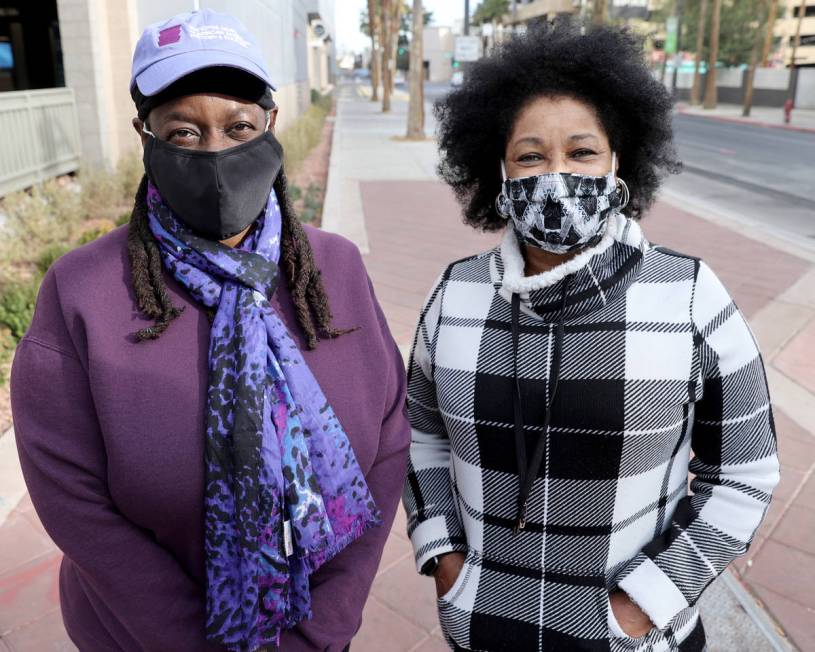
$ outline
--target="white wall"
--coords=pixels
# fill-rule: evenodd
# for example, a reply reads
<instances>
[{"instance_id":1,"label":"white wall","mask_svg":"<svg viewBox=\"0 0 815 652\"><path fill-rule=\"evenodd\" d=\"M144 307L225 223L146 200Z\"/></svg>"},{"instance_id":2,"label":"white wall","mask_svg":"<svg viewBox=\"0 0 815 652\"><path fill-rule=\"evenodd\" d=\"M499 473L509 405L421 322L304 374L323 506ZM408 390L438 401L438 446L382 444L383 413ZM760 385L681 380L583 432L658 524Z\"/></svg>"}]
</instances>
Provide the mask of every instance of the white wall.
<instances>
[{"instance_id":1,"label":"white wall","mask_svg":"<svg viewBox=\"0 0 815 652\"><path fill-rule=\"evenodd\" d=\"M429 62L429 82L442 82L450 80L452 73L452 55L454 48L454 38L451 28L445 27L430 26L423 29L423 52L424 60Z\"/></svg>"},{"instance_id":2,"label":"white wall","mask_svg":"<svg viewBox=\"0 0 815 652\"><path fill-rule=\"evenodd\" d=\"M757 68L755 72L754 87L758 89L785 90L789 87L789 81L790 73L789 69L779 68Z\"/></svg>"},{"instance_id":3,"label":"white wall","mask_svg":"<svg viewBox=\"0 0 815 652\"><path fill-rule=\"evenodd\" d=\"M717 87L739 88L742 86L743 72L741 68L717 68L716 75Z\"/></svg>"},{"instance_id":4,"label":"white wall","mask_svg":"<svg viewBox=\"0 0 815 652\"><path fill-rule=\"evenodd\" d=\"M679 89L691 89L693 85L694 73L692 72L677 72L677 78L676 87Z\"/></svg>"},{"instance_id":5,"label":"white wall","mask_svg":"<svg viewBox=\"0 0 815 652\"><path fill-rule=\"evenodd\" d=\"M815 109L815 68L798 68L798 81L795 104L797 108L802 108Z\"/></svg>"}]
</instances>

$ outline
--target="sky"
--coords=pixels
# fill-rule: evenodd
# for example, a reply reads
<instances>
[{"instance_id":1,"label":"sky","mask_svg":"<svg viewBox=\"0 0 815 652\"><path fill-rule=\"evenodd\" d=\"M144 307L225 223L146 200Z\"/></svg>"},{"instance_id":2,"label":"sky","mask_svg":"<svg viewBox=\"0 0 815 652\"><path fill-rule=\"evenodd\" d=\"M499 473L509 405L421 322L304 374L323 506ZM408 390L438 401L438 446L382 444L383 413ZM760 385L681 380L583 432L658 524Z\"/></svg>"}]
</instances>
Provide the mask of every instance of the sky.
<instances>
[{"instance_id":1,"label":"sky","mask_svg":"<svg viewBox=\"0 0 815 652\"><path fill-rule=\"evenodd\" d=\"M338 45L338 50L342 52L347 51L362 52L365 47L369 45L369 39L359 31L359 16L361 11L367 7L367 0L337 0L336 4L335 15ZM433 24L444 26L452 26L454 19L463 18L464 10L464 0L424 0L425 11L433 11ZM480 0L470 0L470 12L474 11Z\"/></svg>"}]
</instances>

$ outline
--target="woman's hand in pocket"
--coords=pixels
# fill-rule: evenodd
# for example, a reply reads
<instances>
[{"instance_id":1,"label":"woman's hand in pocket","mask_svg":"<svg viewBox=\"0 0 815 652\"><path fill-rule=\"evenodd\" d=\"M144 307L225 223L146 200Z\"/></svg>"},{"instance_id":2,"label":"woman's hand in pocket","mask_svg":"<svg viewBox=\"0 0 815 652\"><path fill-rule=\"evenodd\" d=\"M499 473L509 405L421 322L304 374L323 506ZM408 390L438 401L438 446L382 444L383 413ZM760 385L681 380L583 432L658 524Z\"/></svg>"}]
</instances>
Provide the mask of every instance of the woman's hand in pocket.
<instances>
[{"instance_id":1,"label":"woman's hand in pocket","mask_svg":"<svg viewBox=\"0 0 815 652\"><path fill-rule=\"evenodd\" d=\"M465 561L465 554L458 552L452 552L440 557L437 568L433 574L435 581L437 596L439 599L448 592L452 588L462 569Z\"/></svg>"},{"instance_id":2,"label":"woman's hand in pocket","mask_svg":"<svg viewBox=\"0 0 815 652\"><path fill-rule=\"evenodd\" d=\"M648 633L654 626L650 619L629 597L625 592L618 590L610 593L609 598L613 615L626 635L632 638L638 638Z\"/></svg>"}]
</instances>

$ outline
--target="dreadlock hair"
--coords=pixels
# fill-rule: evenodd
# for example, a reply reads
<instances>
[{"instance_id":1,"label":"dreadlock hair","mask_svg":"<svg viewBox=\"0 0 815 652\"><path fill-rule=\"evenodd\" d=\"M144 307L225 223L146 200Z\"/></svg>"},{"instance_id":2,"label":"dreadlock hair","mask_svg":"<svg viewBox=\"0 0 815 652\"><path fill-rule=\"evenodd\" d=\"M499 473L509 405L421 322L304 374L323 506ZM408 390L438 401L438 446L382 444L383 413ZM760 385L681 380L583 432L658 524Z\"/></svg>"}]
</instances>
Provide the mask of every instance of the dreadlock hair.
<instances>
[{"instance_id":1,"label":"dreadlock hair","mask_svg":"<svg viewBox=\"0 0 815 652\"><path fill-rule=\"evenodd\" d=\"M308 349L315 349L320 338L333 338L356 329L337 329L332 326L332 315L321 274L315 263L307 236L288 197L286 177L282 168L273 185L280 205L282 221L280 265L285 274L292 297L298 322L306 338ZM145 174L138 188L129 225L128 250L132 273L132 281L138 307L143 314L154 321L153 325L139 330L135 337L140 341L157 339L184 309L173 306L167 291L160 251L149 226L147 203L147 177Z\"/></svg>"}]
</instances>

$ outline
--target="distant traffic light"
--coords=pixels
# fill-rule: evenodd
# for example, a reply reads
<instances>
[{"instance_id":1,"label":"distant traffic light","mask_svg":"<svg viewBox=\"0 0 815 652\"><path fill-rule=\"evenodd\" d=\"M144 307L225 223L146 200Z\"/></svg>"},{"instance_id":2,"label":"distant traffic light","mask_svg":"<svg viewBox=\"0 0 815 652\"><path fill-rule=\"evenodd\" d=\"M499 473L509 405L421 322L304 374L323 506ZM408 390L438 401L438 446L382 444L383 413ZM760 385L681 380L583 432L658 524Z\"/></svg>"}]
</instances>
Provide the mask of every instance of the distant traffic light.
<instances>
[{"instance_id":1,"label":"distant traffic light","mask_svg":"<svg viewBox=\"0 0 815 652\"><path fill-rule=\"evenodd\" d=\"M454 61L452 65L453 68L455 69L460 68L461 65L459 61Z\"/></svg>"}]
</instances>

